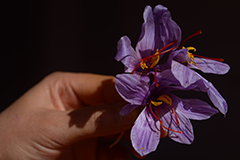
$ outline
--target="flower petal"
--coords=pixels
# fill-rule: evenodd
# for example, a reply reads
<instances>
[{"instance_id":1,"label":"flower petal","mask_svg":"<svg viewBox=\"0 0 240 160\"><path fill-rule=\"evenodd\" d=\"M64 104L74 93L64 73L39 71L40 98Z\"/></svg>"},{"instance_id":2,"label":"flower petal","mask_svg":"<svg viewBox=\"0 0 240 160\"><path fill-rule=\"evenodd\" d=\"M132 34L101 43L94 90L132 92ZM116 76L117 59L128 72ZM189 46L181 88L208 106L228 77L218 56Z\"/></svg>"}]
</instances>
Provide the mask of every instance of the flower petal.
<instances>
[{"instance_id":1,"label":"flower petal","mask_svg":"<svg viewBox=\"0 0 240 160\"><path fill-rule=\"evenodd\" d=\"M153 151L155 151L160 141L161 132L160 131L160 124L159 122L154 120L151 113L148 111L148 107L145 107L135 122L134 126L132 127L131 134L131 138L132 144L135 150L142 156L146 155Z\"/></svg>"},{"instance_id":2,"label":"flower petal","mask_svg":"<svg viewBox=\"0 0 240 160\"><path fill-rule=\"evenodd\" d=\"M226 74L229 70L230 68L228 64L220 62L213 60L202 58L194 58L195 65L192 65L191 64L192 68L198 69L205 73L222 74Z\"/></svg>"},{"instance_id":3,"label":"flower petal","mask_svg":"<svg viewBox=\"0 0 240 160\"><path fill-rule=\"evenodd\" d=\"M173 102L173 106L179 106L175 109L179 110L179 112L183 113L187 118L197 120L202 120L210 118L213 115L219 112L217 110L213 108L208 104L205 102L198 99L182 99L177 97L173 95L169 95L171 98ZM182 105L177 105L178 103L182 103Z\"/></svg>"},{"instance_id":4,"label":"flower petal","mask_svg":"<svg viewBox=\"0 0 240 160\"><path fill-rule=\"evenodd\" d=\"M121 109L120 114L121 115L123 116L126 115L139 106L140 105L134 105L128 104L126 105Z\"/></svg>"},{"instance_id":5,"label":"flower petal","mask_svg":"<svg viewBox=\"0 0 240 160\"><path fill-rule=\"evenodd\" d=\"M140 58L141 60L141 55L140 55L136 52L134 50L131 46L131 42L127 36L123 36L118 42L117 50L118 50L116 55L115 58L117 61L121 61L125 66L126 72L130 72L140 63L139 60Z\"/></svg>"},{"instance_id":6,"label":"flower petal","mask_svg":"<svg viewBox=\"0 0 240 160\"><path fill-rule=\"evenodd\" d=\"M154 52L155 46L155 37L154 39L155 31L154 19L153 17L152 8L150 6L146 6L144 12L143 16L144 20L144 22L142 26L142 30L141 34L139 38L139 40L136 46L136 51L140 53L142 55L142 59L143 58L147 56L149 56Z\"/></svg>"},{"instance_id":7,"label":"flower petal","mask_svg":"<svg viewBox=\"0 0 240 160\"><path fill-rule=\"evenodd\" d=\"M195 85L196 87L194 90L198 91L207 92L208 95L213 104L219 109L221 113L226 114L228 107L226 102L224 99L211 82L209 82L196 72L185 66L173 60L172 63L172 69L171 67L172 72L175 77L180 83L182 86L186 88L192 85Z\"/></svg>"},{"instance_id":8,"label":"flower petal","mask_svg":"<svg viewBox=\"0 0 240 160\"><path fill-rule=\"evenodd\" d=\"M155 23L155 30L156 34L155 35L156 47L154 48L159 49L160 49L175 40L177 40L177 43L176 43L170 47L176 47L180 44L181 40L181 30L179 26L171 19L171 15L167 8L161 5L157 5L154 9L153 11Z\"/></svg>"},{"instance_id":9,"label":"flower petal","mask_svg":"<svg viewBox=\"0 0 240 160\"><path fill-rule=\"evenodd\" d=\"M116 76L116 80L115 85L116 89L122 98L128 102L133 105L141 105L146 104L146 98L148 98L149 94L149 85L150 81L148 77L146 76L140 77L139 75L133 74L120 74Z\"/></svg>"},{"instance_id":10,"label":"flower petal","mask_svg":"<svg viewBox=\"0 0 240 160\"><path fill-rule=\"evenodd\" d=\"M169 137L173 140L177 142L186 144L190 144L193 142L194 138L193 128L191 123L189 119L181 112L178 111L178 109L175 109L176 114L179 122L179 125L177 125L176 121L175 116L172 112L170 106L166 104L162 104L160 108L160 118L164 123L163 125L168 128L169 128L175 131L171 131L170 131L164 128L164 129L168 134ZM177 108L184 104L180 102L177 105L172 107ZM176 131L181 131L182 133L173 132Z\"/></svg>"}]
</instances>

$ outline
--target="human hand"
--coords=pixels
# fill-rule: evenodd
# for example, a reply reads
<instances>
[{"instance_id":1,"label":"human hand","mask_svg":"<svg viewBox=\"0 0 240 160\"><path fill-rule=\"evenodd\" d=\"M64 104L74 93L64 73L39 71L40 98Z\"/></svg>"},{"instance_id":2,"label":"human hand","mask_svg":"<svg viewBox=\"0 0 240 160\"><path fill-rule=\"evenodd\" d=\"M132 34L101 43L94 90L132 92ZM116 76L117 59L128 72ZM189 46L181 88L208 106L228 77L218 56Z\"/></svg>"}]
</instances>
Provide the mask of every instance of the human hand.
<instances>
[{"instance_id":1,"label":"human hand","mask_svg":"<svg viewBox=\"0 0 240 160\"><path fill-rule=\"evenodd\" d=\"M69 73L55 73L46 77L42 81L32 88L4 111L0 115L0 159L28 160L29 159L49 160L58 159L86 159L90 160L101 159L126 159L130 157L121 146L117 146L112 149L108 149L109 145L100 145L98 137L111 135L125 131L130 129L138 115L136 110L125 116L120 116L119 112L125 103L117 93L114 86L114 77L110 76L104 76L91 74Z\"/></svg>"}]
</instances>

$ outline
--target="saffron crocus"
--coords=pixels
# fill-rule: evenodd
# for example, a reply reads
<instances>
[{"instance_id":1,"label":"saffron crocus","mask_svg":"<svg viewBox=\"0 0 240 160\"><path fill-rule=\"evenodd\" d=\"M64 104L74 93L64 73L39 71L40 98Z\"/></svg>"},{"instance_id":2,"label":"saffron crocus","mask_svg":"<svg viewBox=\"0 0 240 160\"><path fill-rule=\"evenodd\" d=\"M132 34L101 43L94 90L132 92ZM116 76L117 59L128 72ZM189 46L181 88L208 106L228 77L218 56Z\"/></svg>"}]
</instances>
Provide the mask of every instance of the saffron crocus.
<instances>
[{"instance_id":1,"label":"saffron crocus","mask_svg":"<svg viewBox=\"0 0 240 160\"><path fill-rule=\"evenodd\" d=\"M228 108L227 104L225 100L217 90L212 83L208 81L199 74L193 70L182 64L174 60L172 60L168 63L171 65L169 70L165 68L165 70L160 74L164 75L168 75L163 78L167 80L173 81L174 77L180 84L182 87L187 88L192 85L196 86L193 90L197 91L206 92L207 93L209 98L215 106L217 108L225 115L227 112ZM177 51L180 52L182 51Z\"/></svg>"},{"instance_id":2,"label":"saffron crocus","mask_svg":"<svg viewBox=\"0 0 240 160\"><path fill-rule=\"evenodd\" d=\"M202 32L201 30L197 32L190 36L182 42L182 43L179 48L183 47L182 48L183 50L179 52L173 52L170 54L170 58L169 60L171 63L171 59L175 59L174 60L184 64L188 67L191 68L200 70L205 73L221 74L225 74L229 71L230 67L225 63L223 63L223 59L221 58L214 58L206 57L192 53L189 51L196 52L196 48L192 47L188 47L186 48L181 46L187 41L187 40L197 35L202 34Z\"/></svg>"},{"instance_id":3,"label":"saffron crocus","mask_svg":"<svg viewBox=\"0 0 240 160\"><path fill-rule=\"evenodd\" d=\"M157 5L153 10L150 6L146 6L143 14L144 22L142 26L142 31L137 44L135 50L132 48L130 39L126 36L124 36L119 40L117 48L118 49L117 54L115 58L117 61L121 61L125 67L125 72L131 73L135 72L142 75L147 75L151 69L153 69L157 64L162 54L174 49L180 44L181 38L181 31L179 27L171 18L170 12L167 9L167 8L161 5ZM143 59L153 55L157 55L152 58L148 59Z\"/></svg>"},{"instance_id":4,"label":"saffron crocus","mask_svg":"<svg viewBox=\"0 0 240 160\"><path fill-rule=\"evenodd\" d=\"M121 74L116 76L116 88L118 92L129 104L123 107L120 113L122 115L128 114L130 112L135 108L144 106L144 108L136 120L134 125L131 131L131 138L132 144L135 150L142 156L143 156L155 150L160 141L161 134L160 130L163 129L167 132L169 137L175 141L182 143L188 144L192 143L194 138L193 129L191 123L189 119L194 119L199 120L206 119L218 112L217 110L213 108L205 102L197 99L182 99L168 93L173 90L189 90L195 88L195 85L191 85L186 88L175 84L173 86L174 81L165 80L160 74L157 76L157 80L161 82L157 88L154 81L151 85L149 78L140 76L136 74Z\"/></svg>"}]
</instances>

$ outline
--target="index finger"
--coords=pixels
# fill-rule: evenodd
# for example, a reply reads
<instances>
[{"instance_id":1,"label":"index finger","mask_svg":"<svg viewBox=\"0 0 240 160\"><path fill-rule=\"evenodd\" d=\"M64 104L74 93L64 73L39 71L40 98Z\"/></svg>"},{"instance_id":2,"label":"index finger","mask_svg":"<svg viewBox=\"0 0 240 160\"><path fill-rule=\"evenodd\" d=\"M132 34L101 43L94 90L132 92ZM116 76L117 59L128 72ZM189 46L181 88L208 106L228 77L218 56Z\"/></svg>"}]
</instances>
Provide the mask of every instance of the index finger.
<instances>
[{"instance_id":1,"label":"index finger","mask_svg":"<svg viewBox=\"0 0 240 160\"><path fill-rule=\"evenodd\" d=\"M102 104L119 102L123 102L124 100L120 97L115 88L115 77L113 76L109 76L93 74L85 73L60 73L61 79L66 85L71 87L77 96L84 104L89 105L95 105Z\"/></svg>"}]
</instances>

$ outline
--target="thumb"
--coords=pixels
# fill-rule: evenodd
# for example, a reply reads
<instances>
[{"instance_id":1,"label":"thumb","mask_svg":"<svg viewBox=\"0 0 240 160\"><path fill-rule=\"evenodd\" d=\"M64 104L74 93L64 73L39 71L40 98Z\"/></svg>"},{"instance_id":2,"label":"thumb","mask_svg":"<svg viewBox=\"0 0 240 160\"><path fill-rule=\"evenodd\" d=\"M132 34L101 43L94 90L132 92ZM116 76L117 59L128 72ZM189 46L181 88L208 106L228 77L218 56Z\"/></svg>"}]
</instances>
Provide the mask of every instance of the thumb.
<instances>
[{"instance_id":1,"label":"thumb","mask_svg":"<svg viewBox=\"0 0 240 160\"><path fill-rule=\"evenodd\" d=\"M88 138L93 137L105 136L118 133L130 129L132 126L139 113L137 109L132 111L127 116L122 116L119 114L121 109L126 103L116 103L114 104L107 104L87 107L65 113L65 114L61 119L61 129L61 133L60 137L65 137L65 144L68 145L80 140Z\"/></svg>"}]
</instances>

